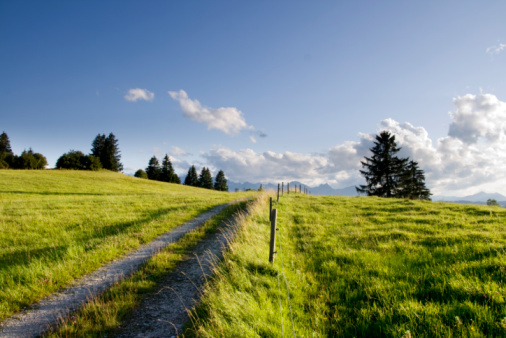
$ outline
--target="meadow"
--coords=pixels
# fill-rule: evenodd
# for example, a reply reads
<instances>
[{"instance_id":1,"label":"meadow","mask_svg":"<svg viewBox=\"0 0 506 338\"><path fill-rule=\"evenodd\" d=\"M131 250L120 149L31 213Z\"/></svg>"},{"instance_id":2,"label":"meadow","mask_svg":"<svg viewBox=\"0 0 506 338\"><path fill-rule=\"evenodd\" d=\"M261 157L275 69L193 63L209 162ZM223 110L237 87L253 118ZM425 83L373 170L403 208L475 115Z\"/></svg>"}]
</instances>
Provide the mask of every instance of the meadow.
<instances>
[{"instance_id":1,"label":"meadow","mask_svg":"<svg viewBox=\"0 0 506 338\"><path fill-rule=\"evenodd\" d=\"M243 193L227 193L135 178L120 174L106 171L95 172L50 170L46 171L12 170L0 170L0 321L21 310L36 301L69 284L75 279L132 250L207 210L213 207L251 194Z\"/></svg>"},{"instance_id":2,"label":"meadow","mask_svg":"<svg viewBox=\"0 0 506 338\"><path fill-rule=\"evenodd\" d=\"M239 337L311 336L378 337L467 337L506 336L506 210L494 207L363 197L311 196L292 193L281 197L278 205L277 253L274 264L268 264L270 226L266 199L246 220L213 279L208 285L203 302L193 311L191 324L186 329L185 336L212 337L222 336Z\"/></svg>"}]
</instances>

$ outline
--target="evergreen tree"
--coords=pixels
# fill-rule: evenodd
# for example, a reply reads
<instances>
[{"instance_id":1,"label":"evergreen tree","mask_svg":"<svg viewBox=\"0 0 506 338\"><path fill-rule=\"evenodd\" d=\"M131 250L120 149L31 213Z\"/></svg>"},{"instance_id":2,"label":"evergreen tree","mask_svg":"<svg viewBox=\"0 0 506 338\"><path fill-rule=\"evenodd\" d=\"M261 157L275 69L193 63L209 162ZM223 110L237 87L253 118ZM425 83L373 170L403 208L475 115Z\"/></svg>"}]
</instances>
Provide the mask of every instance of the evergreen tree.
<instances>
[{"instance_id":1,"label":"evergreen tree","mask_svg":"<svg viewBox=\"0 0 506 338\"><path fill-rule=\"evenodd\" d=\"M147 173L144 170L140 169L135 172L134 177L140 178L147 179L148 177Z\"/></svg>"},{"instance_id":2,"label":"evergreen tree","mask_svg":"<svg viewBox=\"0 0 506 338\"><path fill-rule=\"evenodd\" d=\"M167 154L166 154L162 162L162 164L160 174L158 180L166 182L174 183L174 176L176 176L171 162L170 159Z\"/></svg>"},{"instance_id":3,"label":"evergreen tree","mask_svg":"<svg viewBox=\"0 0 506 338\"><path fill-rule=\"evenodd\" d=\"M145 171L147 175L148 179L154 180L158 180L160 176L161 172L161 169L160 164L156 156L153 156L150 160L148 166Z\"/></svg>"},{"instance_id":4,"label":"evergreen tree","mask_svg":"<svg viewBox=\"0 0 506 338\"><path fill-rule=\"evenodd\" d=\"M225 177L224 171L220 170L217 175L215 179L214 188L214 190L221 191L228 191L227 179Z\"/></svg>"},{"instance_id":5,"label":"evergreen tree","mask_svg":"<svg viewBox=\"0 0 506 338\"><path fill-rule=\"evenodd\" d=\"M98 157L104 169L118 172L123 170L123 166L120 160L121 157L119 148L118 141L113 133L110 133L107 137L103 134L98 134L92 143L92 147L91 151L93 156Z\"/></svg>"},{"instance_id":6,"label":"evergreen tree","mask_svg":"<svg viewBox=\"0 0 506 338\"><path fill-rule=\"evenodd\" d=\"M185 185L197 187L199 185L197 172L195 167L193 164L189 169L186 177L184 183Z\"/></svg>"},{"instance_id":7,"label":"evergreen tree","mask_svg":"<svg viewBox=\"0 0 506 338\"><path fill-rule=\"evenodd\" d=\"M374 148L370 148L373 154L373 157L365 157L365 162L361 161L362 167L366 170L360 170L360 172L365 178L367 184L356 187L357 193L365 193L369 196L389 197L393 197L397 196L400 186L401 178L406 163L409 159L401 159L394 155L401 149L397 147L395 140L395 136L390 134L388 131L384 131L375 137Z\"/></svg>"},{"instance_id":8,"label":"evergreen tree","mask_svg":"<svg viewBox=\"0 0 506 338\"><path fill-rule=\"evenodd\" d=\"M425 179L423 171L419 169L417 162L413 161L409 161L405 167L402 174L401 179L400 186L396 197L399 197L411 199L417 199L430 200L431 195L430 190L426 188L425 183Z\"/></svg>"},{"instance_id":9,"label":"evergreen tree","mask_svg":"<svg viewBox=\"0 0 506 338\"><path fill-rule=\"evenodd\" d=\"M0 133L0 153L2 153L13 154L8 136L4 131L1 135Z\"/></svg>"},{"instance_id":10,"label":"evergreen tree","mask_svg":"<svg viewBox=\"0 0 506 338\"><path fill-rule=\"evenodd\" d=\"M202 188L211 189L213 189L213 181L211 173L209 169L205 167L203 167L201 171L201 173L198 180L198 186Z\"/></svg>"}]
</instances>

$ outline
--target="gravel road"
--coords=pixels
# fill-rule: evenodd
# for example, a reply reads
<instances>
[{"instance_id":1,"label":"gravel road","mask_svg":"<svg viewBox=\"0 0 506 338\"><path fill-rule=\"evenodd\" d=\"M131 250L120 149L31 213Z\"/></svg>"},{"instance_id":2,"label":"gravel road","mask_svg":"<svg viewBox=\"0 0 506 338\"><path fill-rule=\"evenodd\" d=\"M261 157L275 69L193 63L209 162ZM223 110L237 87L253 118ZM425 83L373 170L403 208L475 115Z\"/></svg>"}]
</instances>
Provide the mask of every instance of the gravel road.
<instances>
[{"instance_id":1,"label":"gravel road","mask_svg":"<svg viewBox=\"0 0 506 338\"><path fill-rule=\"evenodd\" d=\"M0 337L36 337L42 335L50 326L54 326L63 318L76 310L90 299L94 298L109 288L116 282L129 276L135 271L147 260L158 252L164 247L176 241L188 232L196 228L226 208L231 203L218 206L178 227L119 259L112 262L74 282L71 286L33 305L26 311L10 318L0 324ZM118 333L121 337L140 336L168 336L176 334L173 326L164 321L170 321L180 330L188 316L175 292L183 299L188 309L194 302L190 299L195 299L196 286L201 285L202 273L211 274L211 268L205 253L219 254L224 244L223 236L219 234L215 234L201 242L196 250L196 254L199 258L203 268L201 270L196 257L191 258L179 265L179 269L186 274L186 277L178 271L170 274L163 283L164 287L169 286L173 289L164 289L142 304L143 310L133 315L130 324L134 326L128 332L126 329ZM158 334L150 334L146 324L152 322L156 324ZM161 303L169 300L173 303L169 308ZM177 310L178 306L183 308L183 312ZM199 268L195 269L195 262ZM169 333L171 328L174 333Z\"/></svg>"}]
</instances>

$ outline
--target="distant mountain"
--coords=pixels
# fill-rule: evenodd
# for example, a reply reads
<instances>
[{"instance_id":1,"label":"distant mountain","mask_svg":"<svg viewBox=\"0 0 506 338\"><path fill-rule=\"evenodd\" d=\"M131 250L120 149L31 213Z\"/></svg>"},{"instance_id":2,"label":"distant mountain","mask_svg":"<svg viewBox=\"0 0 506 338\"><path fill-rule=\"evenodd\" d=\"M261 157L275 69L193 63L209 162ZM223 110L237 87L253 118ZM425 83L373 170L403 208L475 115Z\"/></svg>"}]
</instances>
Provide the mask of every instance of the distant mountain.
<instances>
[{"instance_id":1,"label":"distant mountain","mask_svg":"<svg viewBox=\"0 0 506 338\"><path fill-rule=\"evenodd\" d=\"M494 199L502 206L506 207L506 196L498 193L491 193L479 192L479 193L472 195L462 197L452 196L434 196L432 199L435 201L440 201L451 202L462 203L485 204L488 199Z\"/></svg>"},{"instance_id":2,"label":"distant mountain","mask_svg":"<svg viewBox=\"0 0 506 338\"><path fill-rule=\"evenodd\" d=\"M302 186L304 190L304 186L314 195L330 195L353 196L357 196L357 194L354 186L352 186L340 189L333 189L330 185L326 184L322 184L318 186L314 187L308 186L301 183L297 181L288 182L292 191L294 187ZM246 182L242 183L232 182L228 181L229 191L233 192L236 190L245 190L249 189L258 190L261 184L265 190L271 190L277 191L277 184L267 183L254 183ZM285 182L285 191L287 186Z\"/></svg>"}]
</instances>

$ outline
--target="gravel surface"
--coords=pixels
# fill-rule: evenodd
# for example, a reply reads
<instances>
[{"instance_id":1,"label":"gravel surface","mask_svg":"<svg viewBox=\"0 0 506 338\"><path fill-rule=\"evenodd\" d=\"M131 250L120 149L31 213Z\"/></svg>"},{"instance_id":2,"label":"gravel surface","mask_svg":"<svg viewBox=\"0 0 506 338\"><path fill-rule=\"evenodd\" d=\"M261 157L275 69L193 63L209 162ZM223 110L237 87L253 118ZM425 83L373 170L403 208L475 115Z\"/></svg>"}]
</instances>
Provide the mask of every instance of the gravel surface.
<instances>
[{"instance_id":1,"label":"gravel surface","mask_svg":"<svg viewBox=\"0 0 506 338\"><path fill-rule=\"evenodd\" d=\"M238 224L236 220L230 220L221 224L217 232L209 235L197 245L193 255L180 262L174 271L167 275L158 285L158 291L146 297L141 304L123 326L116 331L115 337L175 337L182 333L183 326L190 320L189 312L199 301L202 294L203 285L208 277L212 275L214 267L222 257L227 246L227 242L234 234Z\"/></svg>"},{"instance_id":2,"label":"gravel surface","mask_svg":"<svg viewBox=\"0 0 506 338\"><path fill-rule=\"evenodd\" d=\"M13 316L0 324L0 337L36 337L41 335L50 327L58 323L62 318L75 311L86 302L100 294L109 288L116 282L129 276L135 271L148 259L157 253L164 247L176 241L188 232L194 229L223 210L229 203L214 208L207 212L191 220L167 233L160 236L153 241L143 246L131 253L102 267L94 272L76 281L69 287L33 305L26 311ZM187 276L195 282L199 279L198 273L189 271ZM164 290L158 294L162 297L170 296L169 290ZM185 278L191 286L186 289L196 288L182 274L180 279ZM207 266L203 264L204 271L208 273ZM176 274L173 274L172 278L177 281ZM216 250L211 244L212 249L202 249L205 250ZM199 253L200 258L203 253ZM223 245L219 242L218 246ZM158 318L167 318L163 316ZM129 336L124 334L121 336Z\"/></svg>"}]
</instances>

